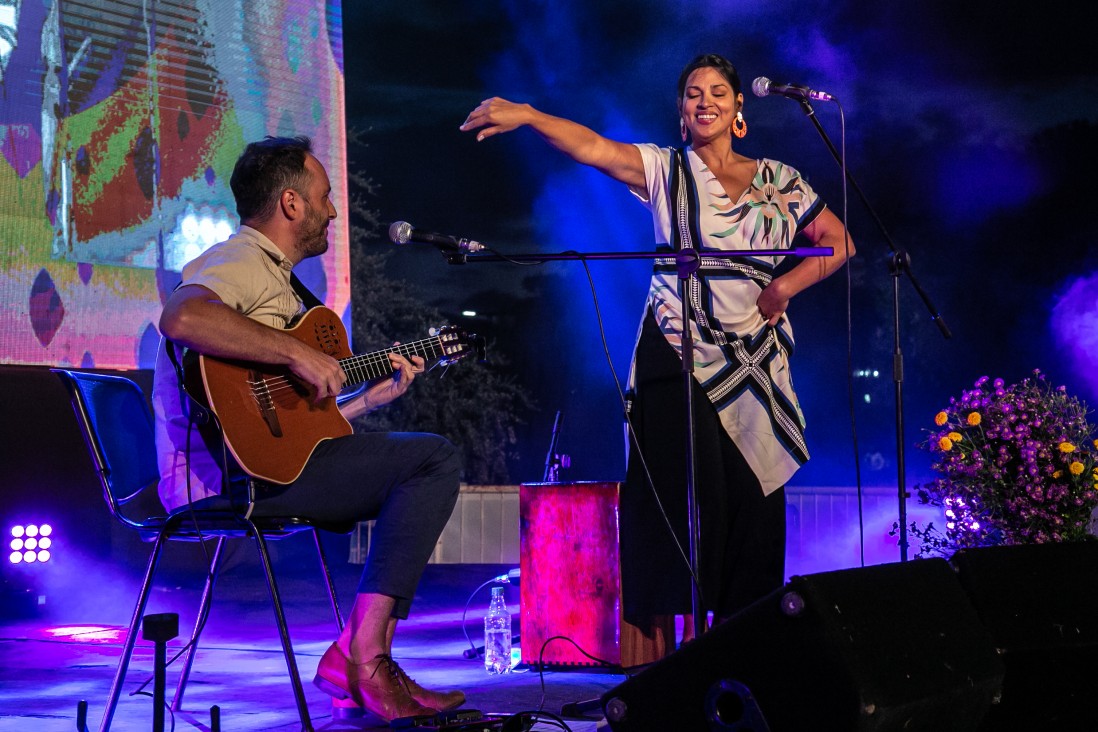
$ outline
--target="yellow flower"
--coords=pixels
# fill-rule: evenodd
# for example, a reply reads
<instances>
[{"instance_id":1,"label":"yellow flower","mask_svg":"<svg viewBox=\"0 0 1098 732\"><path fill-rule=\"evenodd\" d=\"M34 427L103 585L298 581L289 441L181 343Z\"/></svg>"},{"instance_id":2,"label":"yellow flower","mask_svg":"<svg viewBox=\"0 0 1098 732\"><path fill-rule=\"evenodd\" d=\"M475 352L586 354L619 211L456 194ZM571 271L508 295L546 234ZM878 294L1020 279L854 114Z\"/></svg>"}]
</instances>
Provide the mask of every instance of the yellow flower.
<instances>
[{"instance_id":1,"label":"yellow flower","mask_svg":"<svg viewBox=\"0 0 1098 732\"><path fill-rule=\"evenodd\" d=\"M956 432L951 432L947 434L949 438L953 443L959 443L962 439L962 435Z\"/></svg>"},{"instance_id":2,"label":"yellow flower","mask_svg":"<svg viewBox=\"0 0 1098 732\"><path fill-rule=\"evenodd\" d=\"M1055 479L1059 479L1062 475L1062 471L1058 470L1051 475Z\"/></svg>"},{"instance_id":3,"label":"yellow flower","mask_svg":"<svg viewBox=\"0 0 1098 732\"><path fill-rule=\"evenodd\" d=\"M943 436L938 442L939 448L944 451L948 451L952 448L953 444L949 436Z\"/></svg>"},{"instance_id":4,"label":"yellow flower","mask_svg":"<svg viewBox=\"0 0 1098 732\"><path fill-rule=\"evenodd\" d=\"M1075 447L1072 443L1064 441L1059 444L1059 450L1063 453L1071 453L1075 451Z\"/></svg>"},{"instance_id":5,"label":"yellow flower","mask_svg":"<svg viewBox=\"0 0 1098 732\"><path fill-rule=\"evenodd\" d=\"M981 416L978 412L972 411L974 412L970 412L967 418L967 423L971 426L978 426L981 422Z\"/></svg>"},{"instance_id":6,"label":"yellow flower","mask_svg":"<svg viewBox=\"0 0 1098 732\"><path fill-rule=\"evenodd\" d=\"M941 426L945 425L948 420L948 415L945 411L941 411L937 413L934 419L936 425Z\"/></svg>"},{"instance_id":7,"label":"yellow flower","mask_svg":"<svg viewBox=\"0 0 1098 732\"><path fill-rule=\"evenodd\" d=\"M1070 472L1074 475L1079 475L1083 473L1085 469L1083 463L1077 461L1073 461L1069 467Z\"/></svg>"}]
</instances>

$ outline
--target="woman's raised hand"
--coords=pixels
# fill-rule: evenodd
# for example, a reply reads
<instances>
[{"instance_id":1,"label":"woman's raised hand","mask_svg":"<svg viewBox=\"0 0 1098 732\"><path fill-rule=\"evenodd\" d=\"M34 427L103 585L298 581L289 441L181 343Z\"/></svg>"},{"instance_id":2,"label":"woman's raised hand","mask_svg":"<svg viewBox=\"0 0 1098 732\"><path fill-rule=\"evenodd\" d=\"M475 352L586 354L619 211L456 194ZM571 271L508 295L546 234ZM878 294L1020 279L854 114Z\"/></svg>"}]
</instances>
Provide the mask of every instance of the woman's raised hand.
<instances>
[{"instance_id":1,"label":"woman's raised hand","mask_svg":"<svg viewBox=\"0 0 1098 732\"><path fill-rule=\"evenodd\" d=\"M529 122L533 109L527 104L517 104L498 97L494 97L484 101L471 112L459 129L463 131L480 130L477 134L477 141L481 141L493 135L511 131Z\"/></svg>"}]
</instances>

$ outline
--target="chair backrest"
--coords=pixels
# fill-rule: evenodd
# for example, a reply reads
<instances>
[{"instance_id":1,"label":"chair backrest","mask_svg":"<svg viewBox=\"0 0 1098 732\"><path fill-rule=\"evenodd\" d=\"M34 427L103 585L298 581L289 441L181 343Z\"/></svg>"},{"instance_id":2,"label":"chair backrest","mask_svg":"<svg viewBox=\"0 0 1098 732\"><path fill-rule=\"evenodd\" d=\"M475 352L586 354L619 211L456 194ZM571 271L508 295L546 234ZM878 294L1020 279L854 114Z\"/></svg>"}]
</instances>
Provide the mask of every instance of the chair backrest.
<instances>
[{"instance_id":1,"label":"chair backrest","mask_svg":"<svg viewBox=\"0 0 1098 732\"><path fill-rule=\"evenodd\" d=\"M159 479L155 445L153 416L145 395L134 381L124 377L61 369L52 369L68 388L72 404L103 489L105 498L113 515L125 524L136 525L121 512L123 506L157 483Z\"/></svg>"}]
</instances>

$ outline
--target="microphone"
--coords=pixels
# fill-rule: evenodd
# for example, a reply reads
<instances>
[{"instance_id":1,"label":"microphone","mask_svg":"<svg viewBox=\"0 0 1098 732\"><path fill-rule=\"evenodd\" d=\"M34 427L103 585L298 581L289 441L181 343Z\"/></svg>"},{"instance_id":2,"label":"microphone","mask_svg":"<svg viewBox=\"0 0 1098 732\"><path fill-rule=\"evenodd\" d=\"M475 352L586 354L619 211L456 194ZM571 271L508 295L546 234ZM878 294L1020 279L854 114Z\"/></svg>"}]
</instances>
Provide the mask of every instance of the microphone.
<instances>
[{"instance_id":1,"label":"microphone","mask_svg":"<svg viewBox=\"0 0 1098 732\"><path fill-rule=\"evenodd\" d=\"M447 250L469 253L482 251L486 247L478 242L463 238L429 232L417 231L409 222L398 221L392 223L389 229L389 237L392 242L399 245L404 245L411 241L432 244Z\"/></svg>"},{"instance_id":2,"label":"microphone","mask_svg":"<svg viewBox=\"0 0 1098 732\"><path fill-rule=\"evenodd\" d=\"M805 100L809 99L821 101L834 101L834 96L825 92L817 91L804 86L773 82L765 77L757 77L752 84L752 90L757 97L765 97L772 94L798 100Z\"/></svg>"}]
</instances>

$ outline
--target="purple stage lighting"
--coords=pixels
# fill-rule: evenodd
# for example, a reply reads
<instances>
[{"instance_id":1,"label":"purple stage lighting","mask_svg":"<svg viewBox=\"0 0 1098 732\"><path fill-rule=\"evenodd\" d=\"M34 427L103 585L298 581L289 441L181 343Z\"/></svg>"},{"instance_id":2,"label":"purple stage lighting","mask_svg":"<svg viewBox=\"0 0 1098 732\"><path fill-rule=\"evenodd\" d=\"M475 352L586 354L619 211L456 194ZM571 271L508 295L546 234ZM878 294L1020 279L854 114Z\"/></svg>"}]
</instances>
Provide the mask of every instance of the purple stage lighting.
<instances>
[{"instance_id":1,"label":"purple stage lighting","mask_svg":"<svg viewBox=\"0 0 1098 732\"><path fill-rule=\"evenodd\" d=\"M23 564L44 563L50 560L52 556L52 527L48 524L20 524L12 526L10 533L12 538L9 544L11 551L9 555L9 562L13 564Z\"/></svg>"}]
</instances>

